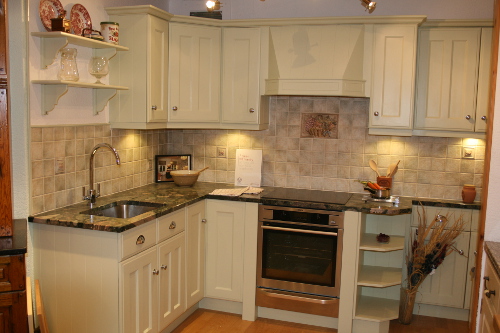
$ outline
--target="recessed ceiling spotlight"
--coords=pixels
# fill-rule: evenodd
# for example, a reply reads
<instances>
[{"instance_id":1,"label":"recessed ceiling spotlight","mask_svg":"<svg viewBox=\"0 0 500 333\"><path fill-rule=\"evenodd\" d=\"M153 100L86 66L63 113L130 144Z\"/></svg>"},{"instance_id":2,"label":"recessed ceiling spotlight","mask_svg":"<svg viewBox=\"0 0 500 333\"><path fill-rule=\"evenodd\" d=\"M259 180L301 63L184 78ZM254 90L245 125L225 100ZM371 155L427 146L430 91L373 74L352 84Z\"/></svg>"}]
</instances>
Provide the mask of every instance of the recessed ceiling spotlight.
<instances>
[{"instance_id":1,"label":"recessed ceiling spotlight","mask_svg":"<svg viewBox=\"0 0 500 333\"><path fill-rule=\"evenodd\" d=\"M375 10L376 6L376 2L368 0L361 0L362 5L367 9L369 13L371 13Z\"/></svg>"},{"instance_id":2,"label":"recessed ceiling spotlight","mask_svg":"<svg viewBox=\"0 0 500 333\"><path fill-rule=\"evenodd\" d=\"M216 0L215 1L211 0L208 0L206 3L207 11L210 12L214 11L215 10L220 10L221 5L220 1Z\"/></svg>"}]
</instances>

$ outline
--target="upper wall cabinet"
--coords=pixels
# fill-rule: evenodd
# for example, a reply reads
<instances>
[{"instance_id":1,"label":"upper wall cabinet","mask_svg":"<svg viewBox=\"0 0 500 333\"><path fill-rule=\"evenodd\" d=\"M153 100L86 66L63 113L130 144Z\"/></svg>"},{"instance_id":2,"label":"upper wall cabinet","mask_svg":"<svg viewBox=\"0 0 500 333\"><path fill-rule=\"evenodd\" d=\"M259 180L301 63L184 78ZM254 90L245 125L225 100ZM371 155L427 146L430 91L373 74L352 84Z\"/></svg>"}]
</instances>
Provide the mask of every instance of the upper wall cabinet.
<instances>
[{"instance_id":1,"label":"upper wall cabinet","mask_svg":"<svg viewBox=\"0 0 500 333\"><path fill-rule=\"evenodd\" d=\"M417 24L406 25L390 24L386 25L373 25L373 53L371 67L372 67L370 103L369 134L411 135L413 112L414 90L417 34Z\"/></svg>"},{"instance_id":2,"label":"upper wall cabinet","mask_svg":"<svg viewBox=\"0 0 500 333\"><path fill-rule=\"evenodd\" d=\"M223 29L222 66L222 99L221 122L222 127L234 128L236 123L238 128L243 129L264 129L268 127L269 120L268 103L266 103L266 97L263 96L261 102L261 70L265 68L266 61L262 58L264 53L261 44L261 34L268 35L268 29L262 28L236 28L228 27Z\"/></svg>"},{"instance_id":3,"label":"upper wall cabinet","mask_svg":"<svg viewBox=\"0 0 500 333\"><path fill-rule=\"evenodd\" d=\"M438 136L470 136L477 132L484 132L485 128L488 96L489 90L489 75L492 29L477 27L424 27L419 30L419 39L417 77L417 88L415 104L416 109L415 122L415 133ZM448 131L448 135L441 132Z\"/></svg>"},{"instance_id":4,"label":"upper wall cabinet","mask_svg":"<svg viewBox=\"0 0 500 333\"><path fill-rule=\"evenodd\" d=\"M220 79L221 49L221 28L206 26L175 23L171 23L170 27L169 98L169 122L176 123L187 123L188 128L190 123L220 123Z\"/></svg>"},{"instance_id":5,"label":"upper wall cabinet","mask_svg":"<svg viewBox=\"0 0 500 333\"><path fill-rule=\"evenodd\" d=\"M110 79L114 84L127 85L131 89L124 92L110 102L110 123L112 128L149 129L165 128L167 120L168 34L169 29L168 21L172 15L152 6L136 6L132 7L125 7L107 8L109 19L120 23L120 42L129 45L129 52L119 52L119 61L113 62L111 69L113 75Z\"/></svg>"},{"instance_id":6,"label":"upper wall cabinet","mask_svg":"<svg viewBox=\"0 0 500 333\"><path fill-rule=\"evenodd\" d=\"M274 27L270 28L269 73L265 91L267 95L318 95L366 97L363 69L364 49L364 24L331 24L329 25L295 25Z\"/></svg>"}]
</instances>

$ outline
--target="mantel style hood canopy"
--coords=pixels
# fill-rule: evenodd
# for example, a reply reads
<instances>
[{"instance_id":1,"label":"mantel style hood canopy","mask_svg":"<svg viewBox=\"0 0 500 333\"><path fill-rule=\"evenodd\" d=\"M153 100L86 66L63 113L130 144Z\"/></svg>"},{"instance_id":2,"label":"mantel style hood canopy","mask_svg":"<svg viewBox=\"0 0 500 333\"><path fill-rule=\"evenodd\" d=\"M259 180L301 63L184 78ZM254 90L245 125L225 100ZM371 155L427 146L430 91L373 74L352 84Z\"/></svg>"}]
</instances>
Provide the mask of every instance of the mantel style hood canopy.
<instances>
[{"instance_id":1,"label":"mantel style hood canopy","mask_svg":"<svg viewBox=\"0 0 500 333\"><path fill-rule=\"evenodd\" d=\"M340 24L336 25L303 25L270 27L269 73L265 90L266 95L312 95L335 96L365 97L364 59L365 51L365 24Z\"/></svg>"}]
</instances>

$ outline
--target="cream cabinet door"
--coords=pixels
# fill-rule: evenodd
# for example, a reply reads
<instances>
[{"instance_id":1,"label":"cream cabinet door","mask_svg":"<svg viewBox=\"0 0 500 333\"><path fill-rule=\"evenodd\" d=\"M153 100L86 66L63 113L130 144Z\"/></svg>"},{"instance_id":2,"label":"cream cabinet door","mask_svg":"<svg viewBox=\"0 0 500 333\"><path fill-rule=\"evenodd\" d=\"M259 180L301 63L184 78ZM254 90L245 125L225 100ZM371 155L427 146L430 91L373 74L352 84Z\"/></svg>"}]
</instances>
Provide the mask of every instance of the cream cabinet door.
<instances>
[{"instance_id":1,"label":"cream cabinet door","mask_svg":"<svg viewBox=\"0 0 500 333\"><path fill-rule=\"evenodd\" d=\"M467 277L468 260L466 256L469 252L469 248L470 232L463 232L457 238L455 247L459 250L463 251L464 255L454 252L445 258L443 262L437 269L434 274L427 277L420 287L416 300L417 303L429 304L459 308L463 308L464 305ZM415 233L415 228L412 228L412 232Z\"/></svg>"},{"instance_id":2,"label":"cream cabinet door","mask_svg":"<svg viewBox=\"0 0 500 333\"><path fill-rule=\"evenodd\" d=\"M186 305L188 309L202 299L205 293L205 226L206 222L205 217L205 201L201 201L186 208L187 217L186 218L186 280L187 300Z\"/></svg>"},{"instance_id":3,"label":"cream cabinet door","mask_svg":"<svg viewBox=\"0 0 500 333\"><path fill-rule=\"evenodd\" d=\"M110 100L110 124L112 128L149 129L166 128L167 116L168 50L169 27L167 21L153 15L132 13L125 14L118 11L110 10L110 19L120 23L120 43L130 48L128 52L119 52L110 63L112 75L110 77L111 84L129 87L129 90L125 90Z\"/></svg>"},{"instance_id":4,"label":"cream cabinet door","mask_svg":"<svg viewBox=\"0 0 500 333\"><path fill-rule=\"evenodd\" d=\"M423 28L419 30L418 66L417 79L415 129L461 131L474 131L478 74L481 28Z\"/></svg>"},{"instance_id":5,"label":"cream cabinet door","mask_svg":"<svg viewBox=\"0 0 500 333\"><path fill-rule=\"evenodd\" d=\"M474 287L474 280L475 274L472 268L475 267L477 242L478 234L477 232L471 232L470 239L470 243L468 257L468 262L466 287L464 305L464 309L470 309L470 306L472 298L472 291Z\"/></svg>"},{"instance_id":6,"label":"cream cabinet door","mask_svg":"<svg viewBox=\"0 0 500 333\"><path fill-rule=\"evenodd\" d=\"M186 310L185 285L185 234L181 233L163 242L158 245L159 269L159 310L160 314L159 321L159 330L161 331Z\"/></svg>"},{"instance_id":7,"label":"cream cabinet door","mask_svg":"<svg viewBox=\"0 0 500 333\"><path fill-rule=\"evenodd\" d=\"M479 72L477 94L477 101L475 123L475 132L486 132L489 101L491 69L491 54L492 36L493 28L481 28L481 43L479 65Z\"/></svg>"},{"instance_id":8,"label":"cream cabinet door","mask_svg":"<svg viewBox=\"0 0 500 333\"><path fill-rule=\"evenodd\" d=\"M414 94L414 81L416 57L416 25L402 25L392 24L390 25L375 25L373 29L374 39L372 66L372 73L369 127L371 128L412 129Z\"/></svg>"},{"instance_id":9,"label":"cream cabinet door","mask_svg":"<svg viewBox=\"0 0 500 333\"><path fill-rule=\"evenodd\" d=\"M199 26L171 22L170 27L169 52L169 122L185 122L189 123L212 122L220 122L220 91L221 31L219 27Z\"/></svg>"},{"instance_id":10,"label":"cream cabinet door","mask_svg":"<svg viewBox=\"0 0 500 333\"><path fill-rule=\"evenodd\" d=\"M244 259L243 261L245 217L245 202L236 202L216 200L207 200L207 246L206 269L206 296L210 297L242 302Z\"/></svg>"},{"instance_id":11,"label":"cream cabinet door","mask_svg":"<svg viewBox=\"0 0 500 333\"><path fill-rule=\"evenodd\" d=\"M259 87L260 59L260 28L223 28L223 35L222 70L222 123L230 123L259 124L259 119L260 94Z\"/></svg>"},{"instance_id":12,"label":"cream cabinet door","mask_svg":"<svg viewBox=\"0 0 500 333\"><path fill-rule=\"evenodd\" d=\"M158 269L157 265L158 261L157 250L156 246L140 253L129 259L122 262L120 266L120 294L122 297L121 305L122 309L121 314L122 332L127 333L134 333L139 332L154 333L158 332L158 280L159 276L156 273Z\"/></svg>"}]
</instances>

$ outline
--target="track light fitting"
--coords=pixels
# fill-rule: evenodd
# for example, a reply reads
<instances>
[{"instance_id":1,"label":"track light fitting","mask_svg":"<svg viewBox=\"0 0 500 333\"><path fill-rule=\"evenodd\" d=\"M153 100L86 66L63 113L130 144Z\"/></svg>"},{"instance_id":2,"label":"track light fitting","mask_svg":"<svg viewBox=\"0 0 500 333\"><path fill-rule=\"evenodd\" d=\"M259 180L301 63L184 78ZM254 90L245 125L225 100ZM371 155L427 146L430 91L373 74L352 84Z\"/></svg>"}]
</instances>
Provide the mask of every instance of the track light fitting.
<instances>
[{"instance_id":1,"label":"track light fitting","mask_svg":"<svg viewBox=\"0 0 500 333\"><path fill-rule=\"evenodd\" d=\"M368 0L361 0L362 5L367 9L369 13L371 13L375 10L376 6L376 2Z\"/></svg>"}]
</instances>

